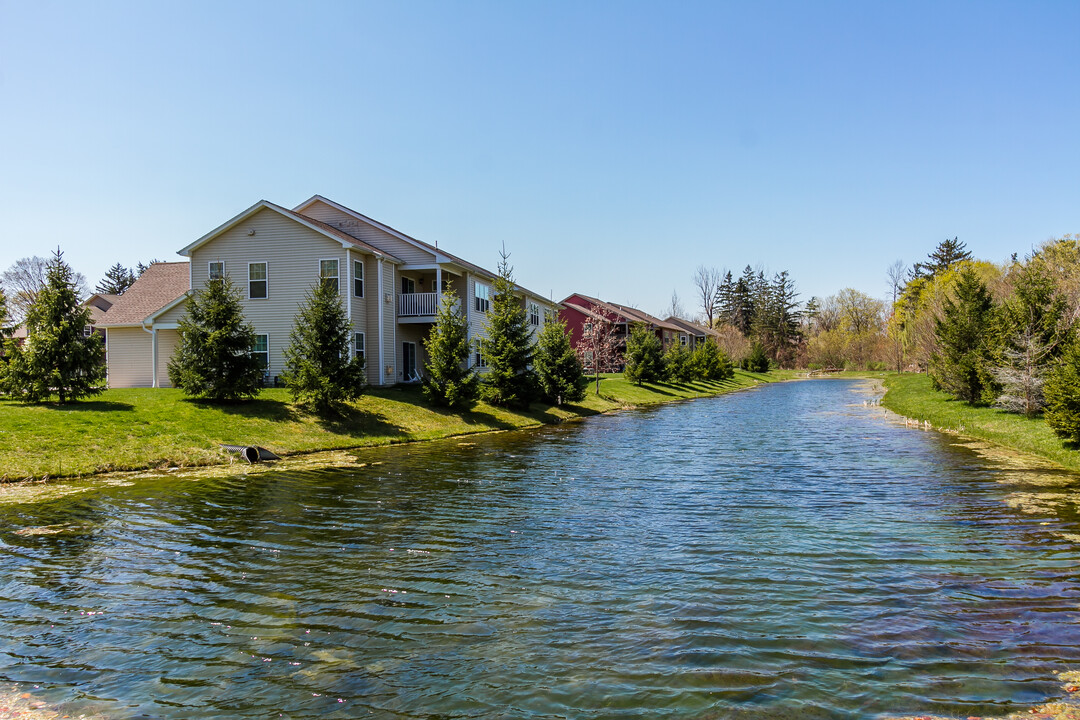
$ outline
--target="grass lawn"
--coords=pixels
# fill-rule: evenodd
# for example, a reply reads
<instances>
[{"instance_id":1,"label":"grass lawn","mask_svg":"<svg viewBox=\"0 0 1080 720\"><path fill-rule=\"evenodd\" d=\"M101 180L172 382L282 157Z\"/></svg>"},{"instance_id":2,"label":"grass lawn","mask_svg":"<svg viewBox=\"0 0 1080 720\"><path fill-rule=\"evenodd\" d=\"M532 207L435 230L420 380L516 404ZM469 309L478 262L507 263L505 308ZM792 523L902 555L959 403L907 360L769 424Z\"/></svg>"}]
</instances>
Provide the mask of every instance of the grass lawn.
<instances>
[{"instance_id":1,"label":"grass lawn","mask_svg":"<svg viewBox=\"0 0 1080 720\"><path fill-rule=\"evenodd\" d=\"M171 389L110 389L95 398L63 406L52 404L33 406L0 398L0 478L65 477L121 470L228 463L229 458L218 446L223 443L264 446L283 456L307 452L381 445L556 423L622 408L714 395L790 377L786 372L759 374L736 371L735 379L723 383L651 384L637 387L619 375L602 375L599 397L592 382L584 402L559 408L535 404L527 411L513 411L480 404L465 414L427 406L417 386L372 390L351 406L345 416L331 420L318 419L293 405L286 389L264 389L256 400L231 406L188 400L180 391Z\"/></svg>"},{"instance_id":2,"label":"grass lawn","mask_svg":"<svg viewBox=\"0 0 1080 720\"><path fill-rule=\"evenodd\" d=\"M936 428L955 432L1046 458L1069 469L1080 470L1080 452L1067 446L1053 432L1041 417L1033 419L987 407L972 407L944 393L934 390L928 376L921 374L892 375L883 380L888 391L881 404L902 416L930 423Z\"/></svg>"}]
</instances>

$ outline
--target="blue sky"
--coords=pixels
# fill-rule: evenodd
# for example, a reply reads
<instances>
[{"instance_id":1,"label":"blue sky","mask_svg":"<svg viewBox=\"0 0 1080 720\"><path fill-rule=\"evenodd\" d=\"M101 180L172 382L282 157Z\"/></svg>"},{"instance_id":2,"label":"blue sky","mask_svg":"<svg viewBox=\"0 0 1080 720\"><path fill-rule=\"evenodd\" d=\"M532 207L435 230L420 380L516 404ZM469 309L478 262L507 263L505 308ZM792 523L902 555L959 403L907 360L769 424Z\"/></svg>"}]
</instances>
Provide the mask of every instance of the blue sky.
<instances>
[{"instance_id":1,"label":"blue sky","mask_svg":"<svg viewBox=\"0 0 1080 720\"><path fill-rule=\"evenodd\" d=\"M93 285L114 262L178 259L174 252L262 198L292 207L316 192L490 268L504 242L522 284L557 299L579 291L660 313L674 290L693 308L691 276L699 264L740 271L747 264L791 272L803 299L852 287L884 297L888 264L921 259L946 237L958 236L979 257L1000 262L1053 236L1080 231L1080 5L1076 2L381 2L28 3L0 0L0 267L58 246Z\"/></svg>"}]
</instances>

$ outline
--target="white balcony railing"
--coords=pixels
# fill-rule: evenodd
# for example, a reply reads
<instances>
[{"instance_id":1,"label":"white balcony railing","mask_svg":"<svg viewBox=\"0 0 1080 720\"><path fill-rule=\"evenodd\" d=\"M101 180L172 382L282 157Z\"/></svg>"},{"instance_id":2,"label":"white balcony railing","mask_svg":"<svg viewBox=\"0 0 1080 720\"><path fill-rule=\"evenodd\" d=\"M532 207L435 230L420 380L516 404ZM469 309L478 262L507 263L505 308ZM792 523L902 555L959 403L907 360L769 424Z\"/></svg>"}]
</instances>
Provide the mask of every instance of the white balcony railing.
<instances>
[{"instance_id":1,"label":"white balcony railing","mask_svg":"<svg viewBox=\"0 0 1080 720\"><path fill-rule=\"evenodd\" d=\"M439 293L406 293L398 295L398 317L434 316L437 310L439 298Z\"/></svg>"}]
</instances>

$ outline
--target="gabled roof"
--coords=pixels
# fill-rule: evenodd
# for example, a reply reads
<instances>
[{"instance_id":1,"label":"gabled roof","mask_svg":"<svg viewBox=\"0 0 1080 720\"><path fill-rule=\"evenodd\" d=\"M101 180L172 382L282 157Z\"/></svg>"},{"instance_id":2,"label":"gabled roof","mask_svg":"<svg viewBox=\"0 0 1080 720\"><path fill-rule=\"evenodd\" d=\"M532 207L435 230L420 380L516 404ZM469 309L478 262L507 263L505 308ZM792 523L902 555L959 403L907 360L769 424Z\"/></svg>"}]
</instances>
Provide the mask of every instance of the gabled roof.
<instances>
[{"instance_id":1,"label":"gabled roof","mask_svg":"<svg viewBox=\"0 0 1080 720\"><path fill-rule=\"evenodd\" d=\"M619 317L619 322L635 323L639 322L672 331L678 332L682 329L668 322L655 317L638 309L616 303L604 301L580 293L576 293L561 301L563 305L572 307L598 319L606 319L594 311L595 307ZM588 308L581 304L572 301L575 296L591 304L593 308Z\"/></svg>"},{"instance_id":2,"label":"gabled roof","mask_svg":"<svg viewBox=\"0 0 1080 720\"><path fill-rule=\"evenodd\" d=\"M437 263L449 263L458 265L467 270L491 280L497 277L497 274L435 246L410 236L323 196L316 194L292 210L303 217L303 211L316 202L321 202L389 234L403 241L433 254ZM549 299L522 286L515 284L515 288L523 293L550 303Z\"/></svg>"},{"instance_id":3,"label":"gabled roof","mask_svg":"<svg viewBox=\"0 0 1080 720\"><path fill-rule=\"evenodd\" d=\"M263 209L267 209L280 214L342 244L343 248L354 247L368 252L378 257L397 263L402 263L400 259L363 241L327 224L264 200L261 200L250 207L179 251L179 255L190 256L191 251L210 241Z\"/></svg>"},{"instance_id":4,"label":"gabled roof","mask_svg":"<svg viewBox=\"0 0 1080 720\"><path fill-rule=\"evenodd\" d=\"M117 300L120 296L115 294L95 293L88 298L83 304L89 309L90 313L91 325L96 325L100 323L105 313Z\"/></svg>"},{"instance_id":5,"label":"gabled roof","mask_svg":"<svg viewBox=\"0 0 1080 720\"><path fill-rule=\"evenodd\" d=\"M677 332L681 331L681 328L638 309L616 303L608 303L618 308L625 314L632 317L638 322L642 322L671 331Z\"/></svg>"},{"instance_id":6,"label":"gabled roof","mask_svg":"<svg viewBox=\"0 0 1080 720\"><path fill-rule=\"evenodd\" d=\"M709 336L718 337L721 335L714 329L673 316L666 318L666 322L677 326L687 332L693 333L697 336Z\"/></svg>"},{"instance_id":7,"label":"gabled roof","mask_svg":"<svg viewBox=\"0 0 1080 720\"><path fill-rule=\"evenodd\" d=\"M97 325L104 327L140 325L163 309L176 303L186 296L189 289L190 278L188 262L160 262L151 264L125 293L117 298L115 303L106 311Z\"/></svg>"}]
</instances>

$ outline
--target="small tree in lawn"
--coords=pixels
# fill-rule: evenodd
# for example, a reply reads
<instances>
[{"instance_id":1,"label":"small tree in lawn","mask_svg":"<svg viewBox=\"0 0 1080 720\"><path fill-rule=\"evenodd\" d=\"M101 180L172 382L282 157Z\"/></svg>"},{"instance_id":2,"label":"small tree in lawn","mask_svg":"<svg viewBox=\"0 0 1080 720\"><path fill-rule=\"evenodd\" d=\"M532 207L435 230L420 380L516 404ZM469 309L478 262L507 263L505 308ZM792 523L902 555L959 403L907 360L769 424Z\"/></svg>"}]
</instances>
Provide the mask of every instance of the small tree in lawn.
<instances>
[{"instance_id":1,"label":"small tree in lawn","mask_svg":"<svg viewBox=\"0 0 1080 720\"><path fill-rule=\"evenodd\" d=\"M499 265L499 274L494 281L490 307L485 327L487 335L483 342L483 352L487 360L488 369L481 392L485 400L497 405L524 407L528 405L535 393L535 375L531 368L533 349L526 311L519 298L515 296L512 269L508 262L509 254L503 251Z\"/></svg>"},{"instance_id":2,"label":"small tree in lawn","mask_svg":"<svg viewBox=\"0 0 1080 720\"><path fill-rule=\"evenodd\" d=\"M1080 335L1068 344L1060 361L1050 374L1044 388L1045 407L1044 416L1047 423L1057 435L1073 443L1080 443Z\"/></svg>"},{"instance_id":3,"label":"small tree in lawn","mask_svg":"<svg viewBox=\"0 0 1080 720\"><path fill-rule=\"evenodd\" d=\"M582 338L577 347L577 353L584 367L594 373L596 394L600 395L600 373L617 371L622 359L619 348L620 339L615 315L599 307L595 307L590 311L598 317L587 319L583 326Z\"/></svg>"},{"instance_id":4,"label":"small tree in lawn","mask_svg":"<svg viewBox=\"0 0 1080 720\"><path fill-rule=\"evenodd\" d=\"M105 375L104 352L101 336L94 334L86 335L83 330L90 325L90 310L79 303L76 287L76 277L58 249L47 265L45 281L26 315L27 340L24 347L10 346L10 362L5 375L4 385L8 392L29 402L43 402L55 394L64 403L101 392Z\"/></svg>"},{"instance_id":5,"label":"small tree in lawn","mask_svg":"<svg viewBox=\"0 0 1080 720\"><path fill-rule=\"evenodd\" d=\"M260 359L251 354L257 338L251 324L245 324L239 294L227 276L210 280L204 290L198 292L189 300L186 313L179 323L179 344L167 367L171 383L190 396L218 401L233 401L255 397L261 387L264 370Z\"/></svg>"},{"instance_id":6,"label":"small tree in lawn","mask_svg":"<svg viewBox=\"0 0 1080 720\"><path fill-rule=\"evenodd\" d=\"M678 383L687 383L696 378L696 369L692 361L692 352L680 342L673 342L664 356L664 364L668 381Z\"/></svg>"},{"instance_id":7,"label":"small tree in lawn","mask_svg":"<svg viewBox=\"0 0 1080 720\"><path fill-rule=\"evenodd\" d=\"M626 355L625 378L640 386L643 382L658 382L665 378L664 360L661 342L654 332L649 329L643 324L635 324L626 340Z\"/></svg>"},{"instance_id":8,"label":"small tree in lawn","mask_svg":"<svg viewBox=\"0 0 1080 720\"><path fill-rule=\"evenodd\" d=\"M705 342L697 346L692 355L691 361L696 376L706 381L720 381L734 378L734 372L732 362L725 352L715 343L707 339Z\"/></svg>"},{"instance_id":9,"label":"small tree in lawn","mask_svg":"<svg viewBox=\"0 0 1080 720\"><path fill-rule=\"evenodd\" d=\"M587 382L581 362L571 345L566 325L562 321L553 320L547 322L539 334L534 359L534 364L541 393L546 401L559 405L565 402L575 402L584 399Z\"/></svg>"},{"instance_id":10,"label":"small tree in lawn","mask_svg":"<svg viewBox=\"0 0 1080 720\"><path fill-rule=\"evenodd\" d=\"M327 414L339 410L342 404L361 396L365 382L365 361L363 356L352 354L350 350L351 330L336 284L321 281L313 287L300 308L290 335L290 344L285 351L286 370L282 376L295 401L308 405L318 414Z\"/></svg>"},{"instance_id":11,"label":"small tree in lawn","mask_svg":"<svg viewBox=\"0 0 1080 720\"><path fill-rule=\"evenodd\" d=\"M425 346L428 358L423 379L423 392L426 398L434 404L450 408L471 408L479 396L479 378L473 369L468 367L470 348L466 321L453 291L446 291L442 297L442 303L437 312L435 324L432 328Z\"/></svg>"}]
</instances>

